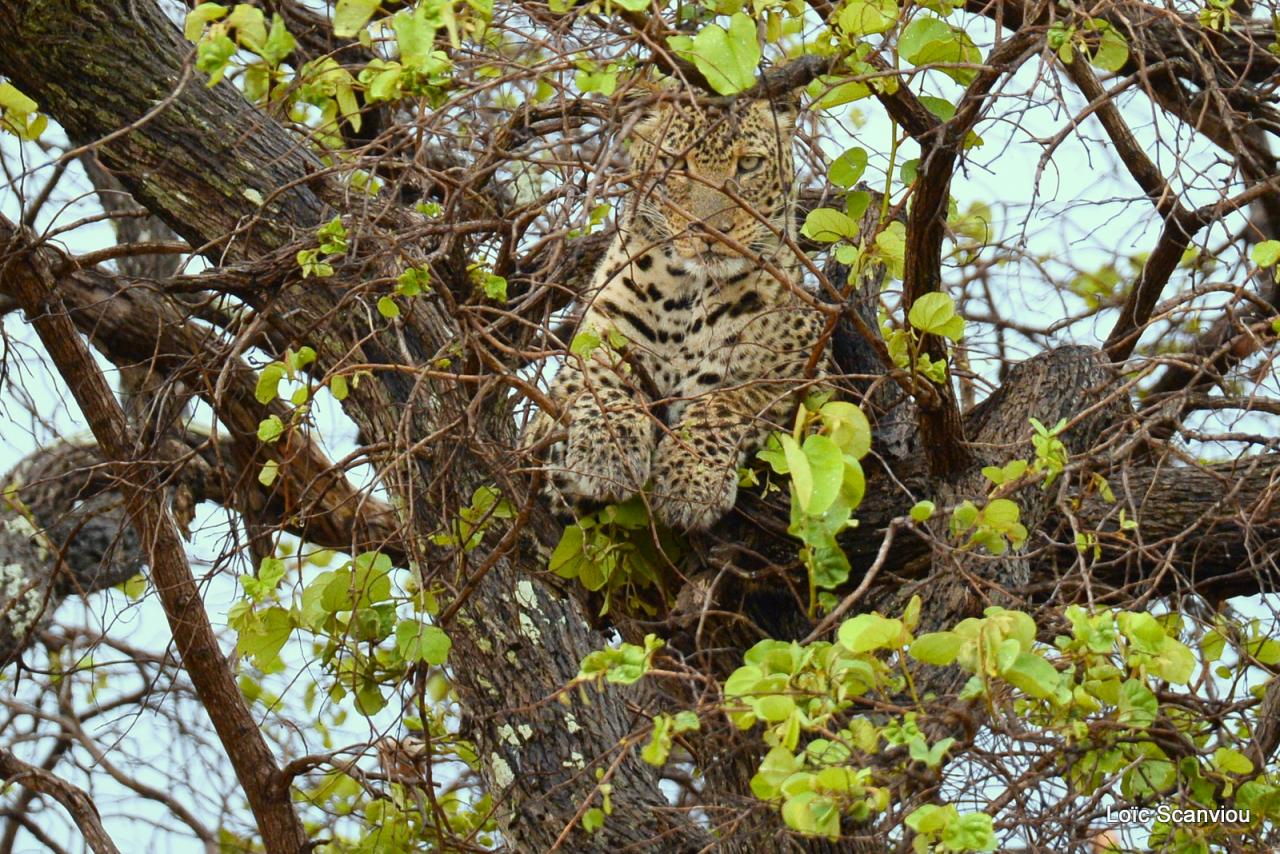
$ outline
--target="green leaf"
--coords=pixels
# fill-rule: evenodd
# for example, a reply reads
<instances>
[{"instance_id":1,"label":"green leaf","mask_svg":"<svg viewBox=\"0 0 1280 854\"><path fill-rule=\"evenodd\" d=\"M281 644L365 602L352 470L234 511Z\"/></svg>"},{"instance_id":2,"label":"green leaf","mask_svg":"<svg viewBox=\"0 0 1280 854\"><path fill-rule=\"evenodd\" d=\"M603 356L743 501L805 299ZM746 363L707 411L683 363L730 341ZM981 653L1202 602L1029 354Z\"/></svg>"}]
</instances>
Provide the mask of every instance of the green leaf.
<instances>
[{"instance_id":1,"label":"green leaf","mask_svg":"<svg viewBox=\"0 0 1280 854\"><path fill-rule=\"evenodd\" d=\"M902 32L898 44L899 54L914 64L919 64L916 59L934 42L945 43L954 40L954 33L950 26L941 20L930 16L920 16L913 19Z\"/></svg>"},{"instance_id":2,"label":"green leaf","mask_svg":"<svg viewBox=\"0 0 1280 854\"><path fill-rule=\"evenodd\" d=\"M1098 46L1091 60L1092 64L1107 71L1114 72L1120 71L1128 61L1129 53L1127 42L1121 34L1109 26L1102 31Z\"/></svg>"},{"instance_id":3,"label":"green leaf","mask_svg":"<svg viewBox=\"0 0 1280 854\"><path fill-rule=\"evenodd\" d=\"M281 15L273 15L272 26L265 43L260 50L260 55L270 64L274 66L278 64L294 51L297 42L287 29Z\"/></svg>"},{"instance_id":4,"label":"green leaf","mask_svg":"<svg viewBox=\"0 0 1280 854\"><path fill-rule=\"evenodd\" d=\"M366 86L365 98L367 102L388 101L400 97L403 66L398 62L374 59L360 72L358 80Z\"/></svg>"},{"instance_id":5,"label":"green leaf","mask_svg":"<svg viewBox=\"0 0 1280 854\"><path fill-rule=\"evenodd\" d=\"M605 814L601 808L597 807L591 807L583 814L582 821L583 830L593 834L603 827L605 820Z\"/></svg>"},{"instance_id":6,"label":"green leaf","mask_svg":"<svg viewBox=\"0 0 1280 854\"><path fill-rule=\"evenodd\" d=\"M801 508L807 512L813 492L813 476L810 470L808 458L793 437L788 434L783 434L780 438L786 461L791 475L793 495Z\"/></svg>"},{"instance_id":7,"label":"green leaf","mask_svg":"<svg viewBox=\"0 0 1280 854\"><path fill-rule=\"evenodd\" d=\"M809 87L809 91L815 100L813 106L825 109L829 109L871 96L871 89L868 84L858 81L843 81L840 77L826 76L818 79Z\"/></svg>"},{"instance_id":8,"label":"green leaf","mask_svg":"<svg viewBox=\"0 0 1280 854\"><path fill-rule=\"evenodd\" d=\"M752 793L762 800L771 800L778 797L783 783L803 768L803 761L783 746L775 746L765 756L750 783Z\"/></svg>"},{"instance_id":9,"label":"green leaf","mask_svg":"<svg viewBox=\"0 0 1280 854\"><path fill-rule=\"evenodd\" d=\"M560 540L550 557L549 570L563 578L576 578L579 574L582 565L586 560L584 549L585 531L578 525L570 525L565 528Z\"/></svg>"},{"instance_id":10,"label":"green leaf","mask_svg":"<svg viewBox=\"0 0 1280 854\"><path fill-rule=\"evenodd\" d=\"M1016 503L1008 499L1001 498L993 500L982 510L982 522L1000 531L1005 531L1018 523L1020 516L1020 509Z\"/></svg>"},{"instance_id":11,"label":"green leaf","mask_svg":"<svg viewBox=\"0 0 1280 854\"><path fill-rule=\"evenodd\" d=\"M344 401L349 395L349 385L345 376L340 374L333 375L329 382L329 388L334 398L339 401Z\"/></svg>"},{"instance_id":12,"label":"green leaf","mask_svg":"<svg viewBox=\"0 0 1280 854\"><path fill-rule=\"evenodd\" d=\"M248 4L242 3L236 6L227 20L227 25L235 29L238 43L243 46L255 52L260 52L265 44L267 37L267 33L264 14L262 10Z\"/></svg>"},{"instance_id":13,"label":"green leaf","mask_svg":"<svg viewBox=\"0 0 1280 854\"><path fill-rule=\"evenodd\" d=\"M216 3L201 3L192 9L185 18L183 33L185 38L189 41L195 42L200 39L206 25L225 16L228 11L226 7ZM0 99L0 105L7 108L2 99ZM34 102L30 109L35 109Z\"/></svg>"},{"instance_id":14,"label":"green leaf","mask_svg":"<svg viewBox=\"0 0 1280 854\"><path fill-rule=\"evenodd\" d=\"M316 353L313 347L303 345L296 351L286 350L285 364L292 371L298 371L313 363L316 358Z\"/></svg>"},{"instance_id":15,"label":"green leaf","mask_svg":"<svg viewBox=\"0 0 1280 854\"><path fill-rule=\"evenodd\" d=\"M677 54L692 61L708 82L721 95L733 95L754 85L756 68L761 58L755 22L743 12L736 12L730 18L728 31L716 24L707 25L692 38L677 36L668 38L669 44Z\"/></svg>"},{"instance_id":16,"label":"green leaf","mask_svg":"<svg viewBox=\"0 0 1280 854\"><path fill-rule=\"evenodd\" d=\"M775 723L786 720L796 709L795 701L791 696L784 694L770 694L757 699L754 705L759 718L770 723Z\"/></svg>"},{"instance_id":17,"label":"green leaf","mask_svg":"<svg viewBox=\"0 0 1280 854\"><path fill-rule=\"evenodd\" d=\"M861 36L885 32L891 28L897 19L899 11L895 0L849 0L838 14L837 22L843 31L854 36Z\"/></svg>"},{"instance_id":18,"label":"green leaf","mask_svg":"<svg viewBox=\"0 0 1280 854\"><path fill-rule=\"evenodd\" d=\"M901 279L904 272L906 240L905 224L895 220L887 225L875 238L876 254L885 264L888 272L892 278Z\"/></svg>"},{"instance_id":19,"label":"green leaf","mask_svg":"<svg viewBox=\"0 0 1280 854\"><path fill-rule=\"evenodd\" d=\"M850 192L846 195L846 214L855 221L859 221L867 210L871 200L871 194L866 191L859 190ZM850 262L844 260L839 257L840 250L856 250L856 247L844 246L837 249L837 259L851 266Z\"/></svg>"},{"instance_id":20,"label":"green leaf","mask_svg":"<svg viewBox=\"0 0 1280 854\"><path fill-rule=\"evenodd\" d=\"M336 37L345 38L353 36L367 24L370 19L380 6L380 0L337 0L333 18L333 33Z\"/></svg>"},{"instance_id":21,"label":"green leaf","mask_svg":"<svg viewBox=\"0 0 1280 854\"><path fill-rule=\"evenodd\" d=\"M1050 663L1040 656L1029 652L1018 652L1010 665L1002 669L1000 676L1007 682L1030 696L1038 698L1047 698L1053 696L1061 680L1060 674Z\"/></svg>"},{"instance_id":22,"label":"green leaf","mask_svg":"<svg viewBox=\"0 0 1280 854\"><path fill-rule=\"evenodd\" d=\"M278 383L285 376L286 367L282 362L274 361L263 368L255 388L255 397L258 402L265 405L275 400L278 395Z\"/></svg>"},{"instance_id":23,"label":"green leaf","mask_svg":"<svg viewBox=\"0 0 1280 854\"><path fill-rule=\"evenodd\" d=\"M839 156L830 166L828 175L832 183L846 189L852 187L863 174L868 163L868 153L862 148L856 147L850 149Z\"/></svg>"},{"instance_id":24,"label":"green leaf","mask_svg":"<svg viewBox=\"0 0 1280 854\"><path fill-rule=\"evenodd\" d=\"M859 462L847 454L844 458L844 467L840 490L840 496L850 511L857 508L861 503L865 493L866 484L865 475ZM840 519L842 523L848 520Z\"/></svg>"},{"instance_id":25,"label":"green leaf","mask_svg":"<svg viewBox=\"0 0 1280 854\"><path fill-rule=\"evenodd\" d=\"M123 592L130 601L138 601L146 591L147 583L145 574L138 573L116 586Z\"/></svg>"},{"instance_id":26,"label":"green leaf","mask_svg":"<svg viewBox=\"0 0 1280 854\"><path fill-rule=\"evenodd\" d=\"M503 277L489 273L485 273L482 282L482 289L486 296L491 299L500 302L504 302L508 299L507 294L508 281Z\"/></svg>"},{"instance_id":27,"label":"green leaf","mask_svg":"<svg viewBox=\"0 0 1280 854\"><path fill-rule=\"evenodd\" d=\"M819 413L823 421L824 430L841 451L861 460L871 448L872 433L869 421L860 408L848 401L830 401L821 406Z\"/></svg>"},{"instance_id":28,"label":"green leaf","mask_svg":"<svg viewBox=\"0 0 1280 854\"><path fill-rule=\"evenodd\" d=\"M278 474L278 462L274 460L268 460L263 466L258 475L258 482L265 487L269 487L276 481Z\"/></svg>"},{"instance_id":29,"label":"green leaf","mask_svg":"<svg viewBox=\"0 0 1280 854\"><path fill-rule=\"evenodd\" d=\"M428 20L431 4L421 2L413 12L403 11L396 14L392 21L392 28L395 33L401 61L406 65L415 66L428 60L434 48L436 25Z\"/></svg>"},{"instance_id":30,"label":"green leaf","mask_svg":"<svg viewBox=\"0 0 1280 854\"><path fill-rule=\"evenodd\" d=\"M341 116L347 120L352 129L357 131L361 128L362 118L359 111L359 105L349 78L338 82L335 87L335 98Z\"/></svg>"},{"instance_id":31,"label":"green leaf","mask_svg":"<svg viewBox=\"0 0 1280 854\"><path fill-rule=\"evenodd\" d=\"M822 531L816 535L810 534L805 537L806 547L802 552L814 587L822 589L834 589L846 583L851 570L851 566L846 555L836 542L834 536L829 529L818 523Z\"/></svg>"},{"instance_id":32,"label":"green leaf","mask_svg":"<svg viewBox=\"0 0 1280 854\"><path fill-rule=\"evenodd\" d=\"M939 19L926 16L918 16L902 32L898 45L900 54L915 66L941 65L940 71L966 85L977 73L971 68L945 67L950 64L978 64L981 60L981 54L968 36Z\"/></svg>"},{"instance_id":33,"label":"green leaf","mask_svg":"<svg viewBox=\"0 0 1280 854\"><path fill-rule=\"evenodd\" d=\"M925 663L942 666L953 663L959 654L962 641L959 635L949 631L927 633L920 636L913 641L909 650L910 655L917 660Z\"/></svg>"},{"instance_id":34,"label":"green leaf","mask_svg":"<svg viewBox=\"0 0 1280 854\"><path fill-rule=\"evenodd\" d=\"M1117 622L1122 634L1129 639L1135 649L1148 654L1157 654L1162 648L1167 636L1163 626L1152 615L1142 612L1122 612L1117 617Z\"/></svg>"},{"instance_id":35,"label":"green leaf","mask_svg":"<svg viewBox=\"0 0 1280 854\"><path fill-rule=\"evenodd\" d=\"M274 606L252 615L244 629L241 630L237 642L237 648L241 654L251 657L259 668L268 669L277 661L279 652L287 641L293 629L293 624L289 612L278 606Z\"/></svg>"},{"instance_id":36,"label":"green leaf","mask_svg":"<svg viewBox=\"0 0 1280 854\"><path fill-rule=\"evenodd\" d=\"M921 500L914 505L909 513L912 520L918 523L922 523L928 521L933 515L936 509L935 503L928 500Z\"/></svg>"},{"instance_id":37,"label":"green leaf","mask_svg":"<svg viewBox=\"0 0 1280 854\"><path fill-rule=\"evenodd\" d=\"M1226 773L1241 774L1248 774L1253 771L1254 765L1252 761L1242 753L1234 749L1226 747L1220 747L1213 753L1213 760L1215 767Z\"/></svg>"},{"instance_id":38,"label":"green leaf","mask_svg":"<svg viewBox=\"0 0 1280 854\"><path fill-rule=\"evenodd\" d=\"M1280 260L1280 240L1266 240L1257 244L1252 248L1250 256L1253 262L1259 267L1268 268L1276 265Z\"/></svg>"},{"instance_id":39,"label":"green leaf","mask_svg":"<svg viewBox=\"0 0 1280 854\"><path fill-rule=\"evenodd\" d=\"M583 658L577 679L594 679L601 675L611 684L633 684L645 675L651 666L653 654L665 644L652 633L646 635L643 647L625 642L616 648L608 648L590 653Z\"/></svg>"},{"instance_id":40,"label":"green leaf","mask_svg":"<svg viewBox=\"0 0 1280 854\"><path fill-rule=\"evenodd\" d=\"M612 95L617 87L619 75L614 66L610 66L602 72L594 62L582 62L579 69L575 75L575 84L585 93L597 92L607 97Z\"/></svg>"},{"instance_id":41,"label":"green leaf","mask_svg":"<svg viewBox=\"0 0 1280 854\"><path fill-rule=\"evenodd\" d=\"M229 64L237 49L236 45L226 34L220 34L211 38L204 38L197 44L197 58L196 65L197 69L209 75L208 87L212 87L221 81Z\"/></svg>"},{"instance_id":42,"label":"green leaf","mask_svg":"<svg viewBox=\"0 0 1280 854\"><path fill-rule=\"evenodd\" d=\"M940 805L926 804L916 809L904 819L909 828L924 836L935 836L956 819L957 813L953 805Z\"/></svg>"},{"instance_id":43,"label":"green leaf","mask_svg":"<svg viewBox=\"0 0 1280 854\"><path fill-rule=\"evenodd\" d=\"M380 315L388 319L394 319L400 317L401 313L399 306L393 298L389 296L381 296L377 302L377 309Z\"/></svg>"},{"instance_id":44,"label":"green leaf","mask_svg":"<svg viewBox=\"0 0 1280 854\"><path fill-rule=\"evenodd\" d=\"M806 437L803 447L804 454L807 459L812 480L807 503L801 504L810 515L819 516L826 512L838 495L845 476L844 456L839 447L828 436L814 434Z\"/></svg>"},{"instance_id":45,"label":"green leaf","mask_svg":"<svg viewBox=\"0 0 1280 854\"><path fill-rule=\"evenodd\" d=\"M378 684L372 681L363 681L355 693L355 706L360 713L366 716L371 716L382 710L386 705L386 701Z\"/></svg>"},{"instance_id":46,"label":"green leaf","mask_svg":"<svg viewBox=\"0 0 1280 854\"><path fill-rule=\"evenodd\" d=\"M845 213L829 208L818 208L809 213L801 230L802 234L817 242L831 243L844 239L855 239L859 232L859 225Z\"/></svg>"},{"instance_id":47,"label":"green leaf","mask_svg":"<svg viewBox=\"0 0 1280 854\"><path fill-rule=\"evenodd\" d=\"M950 737L942 739L931 747L925 741L922 737L917 737L908 742L909 754L912 759L923 763L930 768L938 768L950 748L956 740Z\"/></svg>"},{"instance_id":48,"label":"green leaf","mask_svg":"<svg viewBox=\"0 0 1280 854\"><path fill-rule=\"evenodd\" d=\"M279 583L287 571L283 560L272 557L262 559L257 576L249 575L241 575L241 583L247 595L256 602L260 602L269 596Z\"/></svg>"},{"instance_id":49,"label":"green leaf","mask_svg":"<svg viewBox=\"0 0 1280 854\"><path fill-rule=\"evenodd\" d=\"M923 295L913 303L908 316L911 325L922 332L947 337L957 341L963 334L963 319L956 315L954 302L949 295L938 292L932 292Z\"/></svg>"},{"instance_id":50,"label":"green leaf","mask_svg":"<svg viewBox=\"0 0 1280 854\"><path fill-rule=\"evenodd\" d=\"M7 129L20 139L28 141L38 139L47 126L49 117L36 112L37 103L8 82L0 82L0 129Z\"/></svg>"},{"instance_id":51,"label":"green leaf","mask_svg":"<svg viewBox=\"0 0 1280 854\"><path fill-rule=\"evenodd\" d=\"M903 644L904 626L900 620L872 613L858 615L842 624L838 631L838 640L846 648L856 653L866 652L881 649L897 649Z\"/></svg>"},{"instance_id":52,"label":"green leaf","mask_svg":"<svg viewBox=\"0 0 1280 854\"><path fill-rule=\"evenodd\" d=\"M1129 725L1143 730L1154 722L1158 711L1158 701L1152 693L1140 680L1130 678L1121 685L1117 718L1120 723Z\"/></svg>"},{"instance_id":53,"label":"green leaf","mask_svg":"<svg viewBox=\"0 0 1280 854\"><path fill-rule=\"evenodd\" d=\"M997 842L992 823L992 817L984 813L968 813L958 816L947 824L942 833L942 842L948 851L967 852L988 852L997 850Z\"/></svg>"},{"instance_id":54,"label":"green leaf","mask_svg":"<svg viewBox=\"0 0 1280 854\"><path fill-rule=\"evenodd\" d=\"M593 328L587 328L578 332L571 341L569 349L571 353L585 359L589 358L593 352L601 346L603 342L600 334Z\"/></svg>"},{"instance_id":55,"label":"green leaf","mask_svg":"<svg viewBox=\"0 0 1280 854\"><path fill-rule=\"evenodd\" d=\"M966 500L954 510L950 524L950 531L952 535L957 537L961 534L971 529L977 521L979 514L977 507L970 501Z\"/></svg>"},{"instance_id":56,"label":"green leaf","mask_svg":"<svg viewBox=\"0 0 1280 854\"><path fill-rule=\"evenodd\" d=\"M1199 645L1201 654L1207 662L1217 661L1222 655L1226 646L1226 637L1217 630L1208 630L1201 640Z\"/></svg>"},{"instance_id":57,"label":"green leaf","mask_svg":"<svg viewBox=\"0 0 1280 854\"><path fill-rule=\"evenodd\" d=\"M281 419L277 416L273 414L260 422L257 432L257 436L260 441L268 444L276 442L280 438L284 431L284 425Z\"/></svg>"},{"instance_id":58,"label":"green leaf","mask_svg":"<svg viewBox=\"0 0 1280 854\"><path fill-rule=\"evenodd\" d=\"M445 663L452 644L451 640L445 631L437 626L429 625L416 620L404 620L397 625L395 634L397 649L405 660L411 662L423 661L434 666L439 666Z\"/></svg>"},{"instance_id":59,"label":"green leaf","mask_svg":"<svg viewBox=\"0 0 1280 854\"><path fill-rule=\"evenodd\" d=\"M33 100L11 84L6 82L0 82L0 108L7 112L12 111L17 113L26 114L36 111L38 106L37 102Z\"/></svg>"},{"instance_id":60,"label":"green leaf","mask_svg":"<svg viewBox=\"0 0 1280 854\"><path fill-rule=\"evenodd\" d=\"M929 96L920 96L919 99L922 105L926 107L931 113L942 121L948 121L953 118L956 112L956 106L949 101L941 98Z\"/></svg>"},{"instance_id":61,"label":"green leaf","mask_svg":"<svg viewBox=\"0 0 1280 854\"><path fill-rule=\"evenodd\" d=\"M1246 646L1246 651L1263 665L1270 666L1280 663L1280 641L1269 638L1258 638L1249 641Z\"/></svg>"}]
</instances>

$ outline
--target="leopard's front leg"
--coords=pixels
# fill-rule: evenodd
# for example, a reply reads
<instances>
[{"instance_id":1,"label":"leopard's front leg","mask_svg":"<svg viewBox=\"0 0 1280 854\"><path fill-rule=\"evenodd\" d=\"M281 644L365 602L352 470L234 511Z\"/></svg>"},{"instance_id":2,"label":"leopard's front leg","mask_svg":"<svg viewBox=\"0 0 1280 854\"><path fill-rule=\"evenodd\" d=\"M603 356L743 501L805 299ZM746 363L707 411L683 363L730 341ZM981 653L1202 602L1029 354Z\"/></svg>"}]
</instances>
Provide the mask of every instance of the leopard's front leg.
<instances>
[{"instance_id":1,"label":"leopard's front leg","mask_svg":"<svg viewBox=\"0 0 1280 854\"><path fill-rule=\"evenodd\" d=\"M772 422L785 420L794 403L794 387L784 383L756 381L707 393L688 403L679 421L659 440L655 460L652 511L658 520L675 529L688 531L709 529L732 509L736 501L738 469L748 451L757 446L768 432L778 425Z\"/></svg>"},{"instance_id":2,"label":"leopard's front leg","mask_svg":"<svg viewBox=\"0 0 1280 854\"><path fill-rule=\"evenodd\" d=\"M580 363L569 357L557 378L558 398L566 403L568 438L560 453L552 452L548 467L553 482L566 496L576 499L609 503L622 501L638 493L649 477L655 442L653 423L642 396L622 373L622 366L591 357Z\"/></svg>"}]
</instances>

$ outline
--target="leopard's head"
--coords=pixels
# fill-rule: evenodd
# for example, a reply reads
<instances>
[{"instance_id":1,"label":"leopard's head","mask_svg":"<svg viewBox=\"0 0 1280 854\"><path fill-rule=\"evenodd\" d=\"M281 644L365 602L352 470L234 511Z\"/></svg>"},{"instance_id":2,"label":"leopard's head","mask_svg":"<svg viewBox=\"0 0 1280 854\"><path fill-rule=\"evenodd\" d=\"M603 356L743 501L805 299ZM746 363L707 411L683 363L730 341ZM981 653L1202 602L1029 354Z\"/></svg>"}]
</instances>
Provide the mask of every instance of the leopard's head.
<instances>
[{"instance_id":1,"label":"leopard's head","mask_svg":"<svg viewBox=\"0 0 1280 854\"><path fill-rule=\"evenodd\" d=\"M646 239L672 244L676 255L686 266L701 267L712 275L735 275L753 265L742 253L770 256L793 229L792 190L794 179L793 137L796 105L753 99L737 99L713 105L696 107L686 103L661 103L636 125L631 138L630 157L636 177L630 224Z\"/></svg>"}]
</instances>

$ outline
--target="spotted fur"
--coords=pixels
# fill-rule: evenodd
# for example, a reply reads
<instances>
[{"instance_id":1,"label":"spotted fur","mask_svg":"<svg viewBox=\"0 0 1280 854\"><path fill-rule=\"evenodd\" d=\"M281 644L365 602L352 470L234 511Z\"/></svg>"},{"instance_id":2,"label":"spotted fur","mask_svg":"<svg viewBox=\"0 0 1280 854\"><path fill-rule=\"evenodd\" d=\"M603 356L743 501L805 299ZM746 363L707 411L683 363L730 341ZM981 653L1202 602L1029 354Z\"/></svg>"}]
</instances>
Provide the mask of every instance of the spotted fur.
<instances>
[{"instance_id":1,"label":"spotted fur","mask_svg":"<svg viewBox=\"0 0 1280 854\"><path fill-rule=\"evenodd\" d=\"M653 516L680 531L707 529L734 507L738 466L772 428L788 428L798 395L813 379L806 376L824 326L823 317L800 287L802 267L784 238L794 237L793 112L758 99L707 107L661 104L636 126L629 144L635 180L618 222L618 235L596 271L579 330L599 336L603 343L585 356L569 354L554 381L549 395L561 408L559 422L540 414L525 432L524 444L534 445L561 425L568 438L549 449L547 465L551 487L570 503L622 501L645 489ZM819 354L819 374L826 367L826 354Z\"/></svg>"}]
</instances>

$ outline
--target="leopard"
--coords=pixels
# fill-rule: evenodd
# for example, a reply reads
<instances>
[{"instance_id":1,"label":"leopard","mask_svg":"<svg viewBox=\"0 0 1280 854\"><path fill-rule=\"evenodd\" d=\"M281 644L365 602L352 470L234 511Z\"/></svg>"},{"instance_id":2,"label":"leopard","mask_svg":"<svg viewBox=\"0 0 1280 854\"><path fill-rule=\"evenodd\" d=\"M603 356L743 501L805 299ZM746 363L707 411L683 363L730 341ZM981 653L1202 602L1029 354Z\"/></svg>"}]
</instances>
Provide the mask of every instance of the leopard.
<instances>
[{"instance_id":1,"label":"leopard","mask_svg":"<svg viewBox=\"0 0 1280 854\"><path fill-rule=\"evenodd\" d=\"M653 519L679 532L707 531L730 512L737 501L740 467L774 429L790 429L799 400L831 370L822 306L804 286L803 263L796 245L796 176L793 146L799 105L791 100L737 97L708 104L661 100L647 108L628 134L627 153L631 169L616 221L616 234L583 294L578 331L546 394L557 412L539 411L522 432L523 448L545 448L546 489L569 508L596 508L642 495Z\"/></svg>"}]
</instances>

